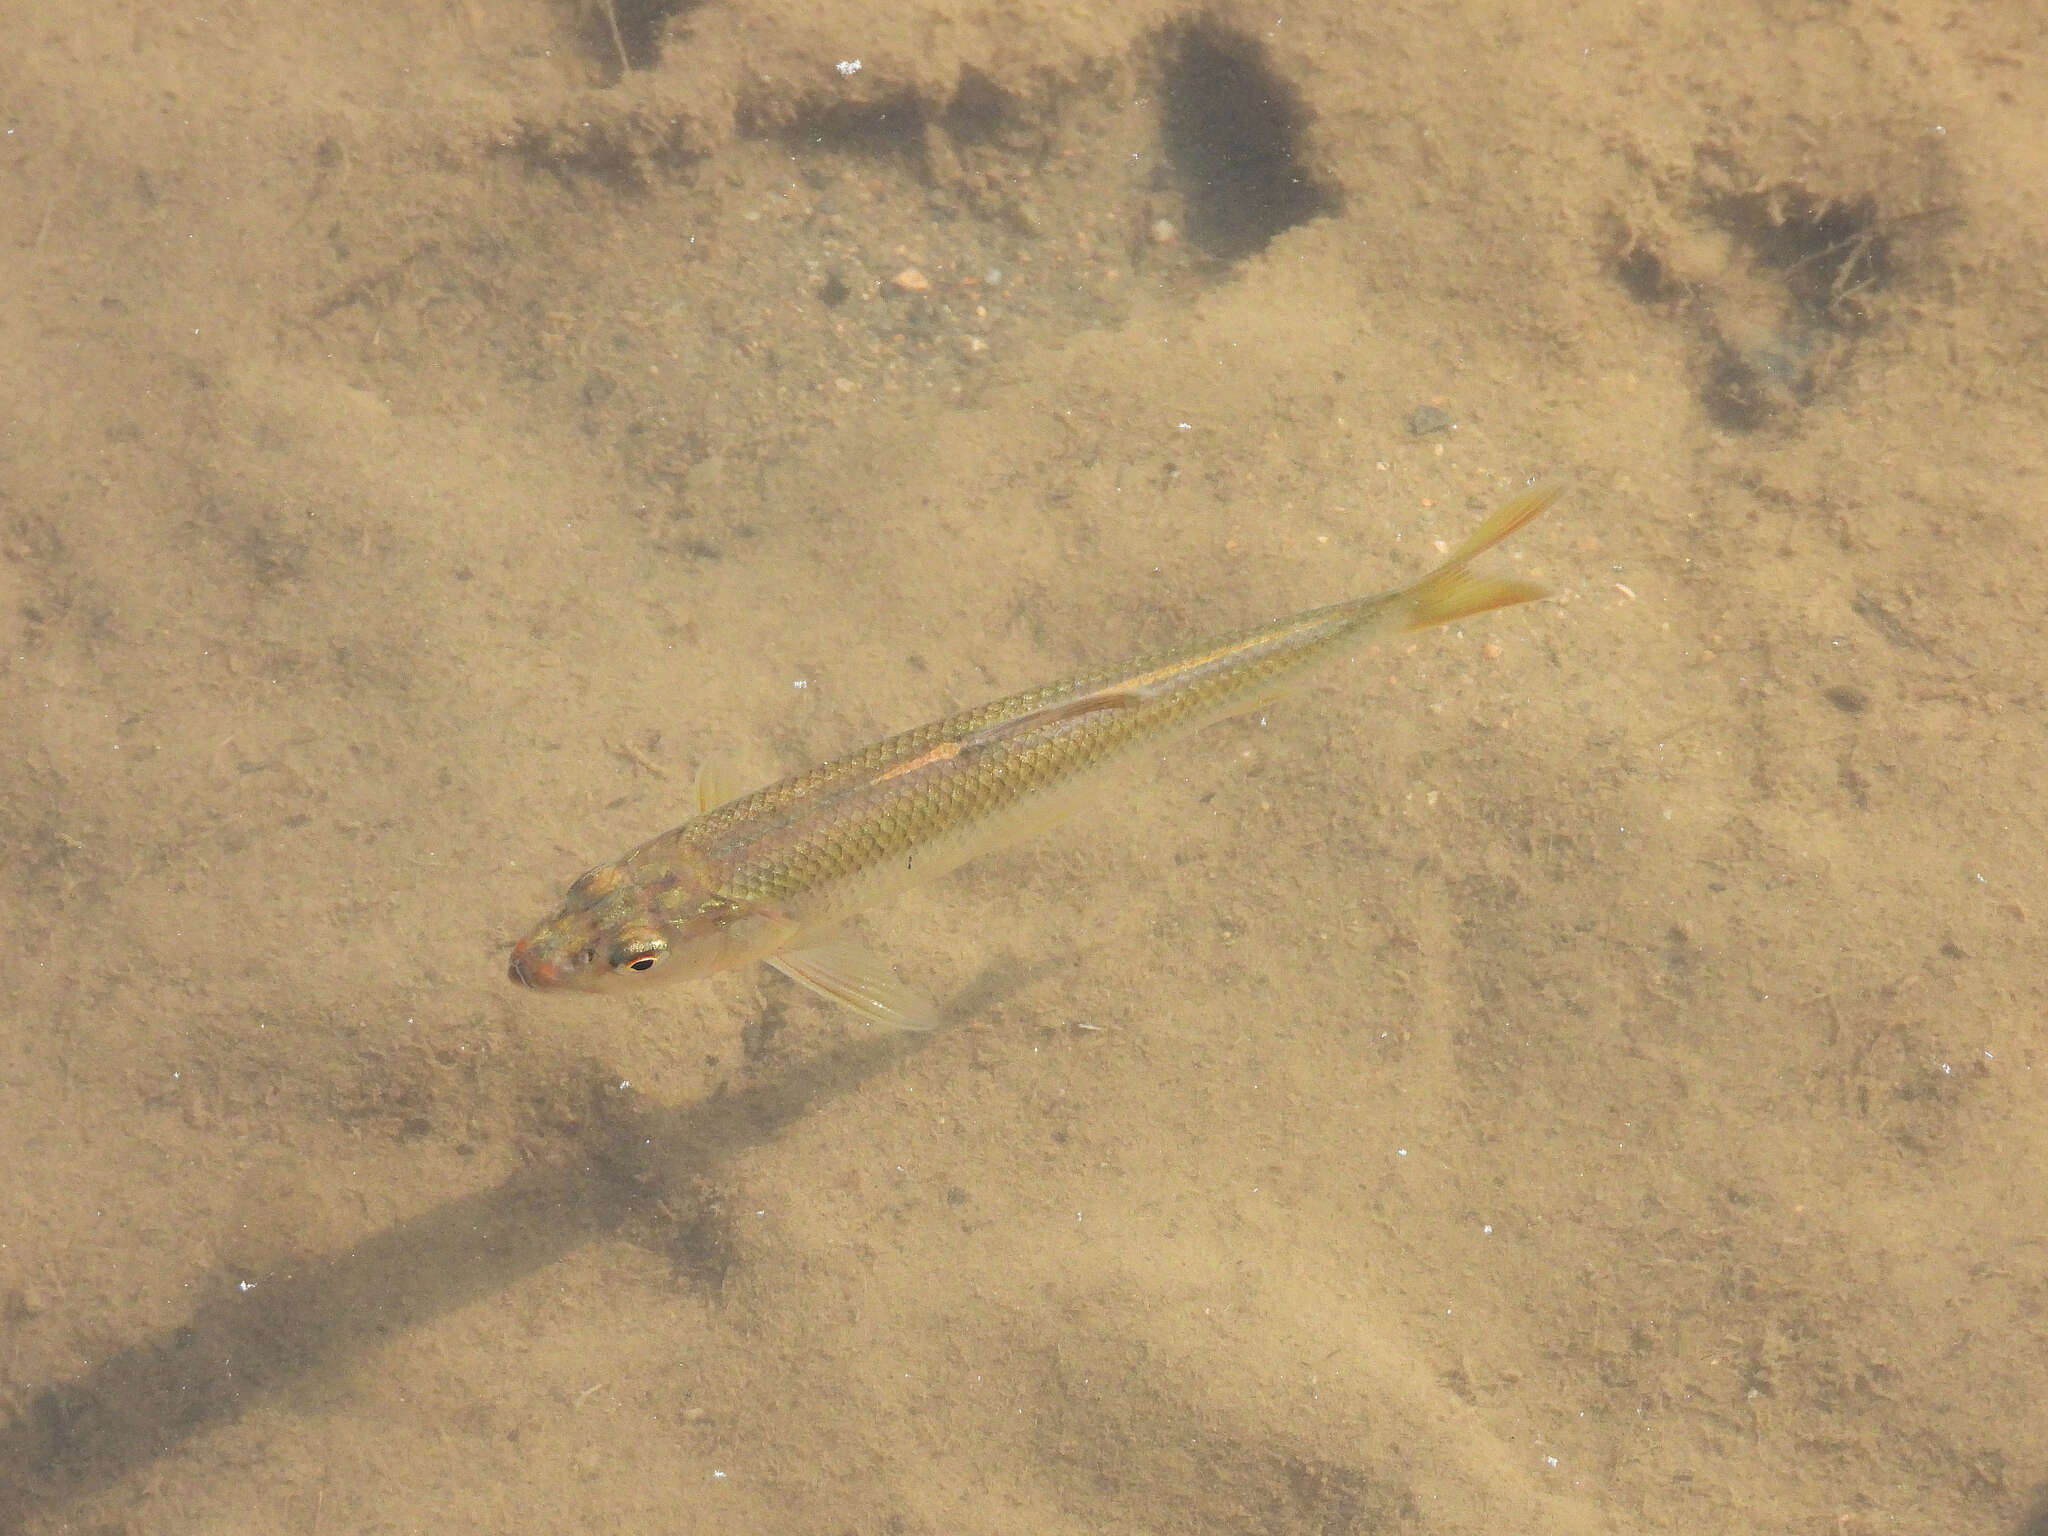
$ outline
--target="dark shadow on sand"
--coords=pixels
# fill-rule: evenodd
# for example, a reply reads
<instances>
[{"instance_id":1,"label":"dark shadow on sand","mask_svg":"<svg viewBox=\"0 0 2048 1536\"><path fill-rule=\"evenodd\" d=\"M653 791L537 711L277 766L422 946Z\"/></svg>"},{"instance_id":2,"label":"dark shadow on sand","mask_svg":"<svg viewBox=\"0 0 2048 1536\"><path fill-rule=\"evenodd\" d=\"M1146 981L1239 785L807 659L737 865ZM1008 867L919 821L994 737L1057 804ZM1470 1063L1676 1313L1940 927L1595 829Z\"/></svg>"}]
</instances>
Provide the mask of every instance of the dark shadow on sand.
<instances>
[{"instance_id":1,"label":"dark shadow on sand","mask_svg":"<svg viewBox=\"0 0 2048 1536\"><path fill-rule=\"evenodd\" d=\"M337 1254L309 1259L245 1292L221 1277L187 1323L124 1347L85 1374L44 1388L0 1435L0 1533L114 1483L215 1425L231 1421L281 1389L451 1311L502 1290L650 1211L664 1195L924 1048L936 1034L860 1037L760 1083L675 1110L608 1103L581 1164L524 1169L495 1187L449 1202Z\"/></svg>"}]
</instances>

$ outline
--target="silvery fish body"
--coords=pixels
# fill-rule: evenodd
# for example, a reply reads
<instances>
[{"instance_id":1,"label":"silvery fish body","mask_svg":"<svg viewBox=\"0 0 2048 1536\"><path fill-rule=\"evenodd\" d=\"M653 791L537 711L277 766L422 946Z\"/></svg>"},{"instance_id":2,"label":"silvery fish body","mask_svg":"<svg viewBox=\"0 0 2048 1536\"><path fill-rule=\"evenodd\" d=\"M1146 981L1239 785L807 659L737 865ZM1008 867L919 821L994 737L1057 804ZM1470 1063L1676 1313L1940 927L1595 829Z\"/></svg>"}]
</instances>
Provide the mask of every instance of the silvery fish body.
<instances>
[{"instance_id":1,"label":"silvery fish body","mask_svg":"<svg viewBox=\"0 0 2048 1536\"><path fill-rule=\"evenodd\" d=\"M878 1023L921 1029L937 1022L935 1009L834 933L845 918L1067 815L1116 765L1173 737L1265 703L1319 665L1384 635L1442 624L1545 595L1531 584L1473 575L1468 562L1548 508L1561 492L1547 485L1510 499L1430 574L1407 588L1325 607L1019 693L896 735L751 793L729 797L710 775L699 775L699 815L574 881L558 911L513 946L511 979L537 989L609 990L694 977L761 960Z\"/></svg>"}]
</instances>

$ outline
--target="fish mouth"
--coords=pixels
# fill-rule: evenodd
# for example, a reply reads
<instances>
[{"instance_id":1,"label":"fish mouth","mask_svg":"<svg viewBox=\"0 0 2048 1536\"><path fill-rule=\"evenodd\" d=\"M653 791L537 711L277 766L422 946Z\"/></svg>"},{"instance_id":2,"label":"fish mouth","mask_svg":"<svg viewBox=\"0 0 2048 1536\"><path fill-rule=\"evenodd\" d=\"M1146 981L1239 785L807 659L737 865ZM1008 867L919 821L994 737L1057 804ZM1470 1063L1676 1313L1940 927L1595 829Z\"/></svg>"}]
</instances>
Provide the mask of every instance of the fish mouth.
<instances>
[{"instance_id":1,"label":"fish mouth","mask_svg":"<svg viewBox=\"0 0 2048 1536\"><path fill-rule=\"evenodd\" d=\"M558 979L556 967L539 960L530 953L527 940L522 939L513 946L508 966L508 977L515 984L532 989L541 989L551 985Z\"/></svg>"}]
</instances>

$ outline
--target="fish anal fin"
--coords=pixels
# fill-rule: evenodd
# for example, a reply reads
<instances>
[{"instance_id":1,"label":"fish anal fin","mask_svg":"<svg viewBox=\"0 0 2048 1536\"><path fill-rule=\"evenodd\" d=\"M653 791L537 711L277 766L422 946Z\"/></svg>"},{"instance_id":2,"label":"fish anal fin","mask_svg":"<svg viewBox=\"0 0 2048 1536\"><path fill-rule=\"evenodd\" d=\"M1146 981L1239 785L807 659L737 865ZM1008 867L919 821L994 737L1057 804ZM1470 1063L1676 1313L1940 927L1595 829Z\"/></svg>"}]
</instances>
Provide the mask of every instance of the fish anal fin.
<instances>
[{"instance_id":1,"label":"fish anal fin","mask_svg":"<svg viewBox=\"0 0 2048 1536\"><path fill-rule=\"evenodd\" d=\"M802 986L827 999L853 1009L874 1024L890 1029L923 1031L935 1028L939 1022L938 1010L929 1000L900 984L886 964L850 940L837 938L769 957L767 963Z\"/></svg>"}]
</instances>

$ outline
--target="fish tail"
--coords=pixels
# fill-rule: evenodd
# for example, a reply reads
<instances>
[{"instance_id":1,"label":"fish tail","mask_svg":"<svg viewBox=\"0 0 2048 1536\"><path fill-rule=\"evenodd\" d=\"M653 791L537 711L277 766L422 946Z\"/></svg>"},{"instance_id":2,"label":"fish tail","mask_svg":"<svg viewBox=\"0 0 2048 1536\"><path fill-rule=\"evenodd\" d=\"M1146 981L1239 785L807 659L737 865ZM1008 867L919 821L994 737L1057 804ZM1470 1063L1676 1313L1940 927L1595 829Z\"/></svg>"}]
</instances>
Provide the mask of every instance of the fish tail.
<instances>
[{"instance_id":1,"label":"fish tail","mask_svg":"<svg viewBox=\"0 0 2048 1536\"><path fill-rule=\"evenodd\" d=\"M1528 490L1504 503L1433 571L1401 595L1406 601L1405 630L1415 630L1449 623L1481 613L1546 597L1547 589L1529 582L1473 575L1468 562L1540 515L1564 493L1561 485L1547 484Z\"/></svg>"}]
</instances>

